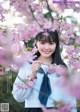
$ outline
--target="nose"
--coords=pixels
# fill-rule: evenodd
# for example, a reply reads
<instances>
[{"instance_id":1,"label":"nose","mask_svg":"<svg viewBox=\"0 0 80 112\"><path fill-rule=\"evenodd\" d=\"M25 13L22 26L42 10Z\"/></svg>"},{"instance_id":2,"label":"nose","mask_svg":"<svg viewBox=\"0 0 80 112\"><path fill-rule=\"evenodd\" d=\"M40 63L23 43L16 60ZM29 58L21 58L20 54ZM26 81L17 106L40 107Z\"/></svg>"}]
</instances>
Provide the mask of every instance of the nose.
<instances>
[{"instance_id":1,"label":"nose","mask_svg":"<svg viewBox=\"0 0 80 112\"><path fill-rule=\"evenodd\" d=\"M46 50L50 48L49 44L47 43L46 42L44 49L46 49Z\"/></svg>"}]
</instances>

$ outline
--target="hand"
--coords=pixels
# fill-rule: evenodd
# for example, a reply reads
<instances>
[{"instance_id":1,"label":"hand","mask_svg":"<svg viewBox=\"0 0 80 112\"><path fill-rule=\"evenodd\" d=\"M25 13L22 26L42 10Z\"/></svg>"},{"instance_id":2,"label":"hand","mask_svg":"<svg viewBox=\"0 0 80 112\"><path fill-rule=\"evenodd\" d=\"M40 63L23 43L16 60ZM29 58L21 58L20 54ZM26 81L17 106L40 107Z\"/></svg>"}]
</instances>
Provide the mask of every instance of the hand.
<instances>
[{"instance_id":1,"label":"hand","mask_svg":"<svg viewBox=\"0 0 80 112\"><path fill-rule=\"evenodd\" d=\"M40 67L42 62L40 61L34 61L31 66L32 74L31 78L34 79L36 76L36 74Z\"/></svg>"}]
</instances>

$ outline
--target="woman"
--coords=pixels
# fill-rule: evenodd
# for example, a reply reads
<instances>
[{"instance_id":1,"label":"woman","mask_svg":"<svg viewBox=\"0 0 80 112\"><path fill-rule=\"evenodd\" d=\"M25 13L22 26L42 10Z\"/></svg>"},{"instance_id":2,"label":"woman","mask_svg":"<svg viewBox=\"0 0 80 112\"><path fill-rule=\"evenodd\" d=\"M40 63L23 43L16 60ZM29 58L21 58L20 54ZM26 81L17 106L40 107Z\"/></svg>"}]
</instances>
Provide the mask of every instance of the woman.
<instances>
[{"instance_id":1,"label":"woman","mask_svg":"<svg viewBox=\"0 0 80 112\"><path fill-rule=\"evenodd\" d=\"M32 61L34 62L28 62L23 65L20 69L17 77L15 81L13 86L13 90L12 93L14 97L18 102L22 102L25 101L25 105L24 112L42 112L42 105L46 107L47 109L54 108L55 111L58 112L58 111L55 107L54 102L57 101L61 101L65 102L65 104L71 103L74 107L76 106L76 100L74 98L64 95L60 88L59 88L55 85L55 81L57 81L61 79L61 77L58 77L58 75L54 73L48 73L47 70L50 64L55 64L59 65L60 64L65 66L67 71L67 67L61 58L59 44L59 39L57 31L49 31L46 29L45 28L44 32L39 33L36 37L36 46L38 50L36 54L37 57ZM75 107L74 109L71 110L71 112L76 112L76 111Z\"/></svg>"}]
</instances>

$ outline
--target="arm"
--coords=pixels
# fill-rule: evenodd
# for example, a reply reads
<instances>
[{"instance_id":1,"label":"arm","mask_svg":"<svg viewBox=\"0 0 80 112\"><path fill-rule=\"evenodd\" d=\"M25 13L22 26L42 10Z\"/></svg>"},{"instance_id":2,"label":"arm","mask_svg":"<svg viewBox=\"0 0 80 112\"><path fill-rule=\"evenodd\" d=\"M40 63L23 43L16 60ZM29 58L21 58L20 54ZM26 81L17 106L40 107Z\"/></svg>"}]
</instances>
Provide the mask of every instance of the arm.
<instances>
[{"instance_id":1,"label":"arm","mask_svg":"<svg viewBox=\"0 0 80 112\"><path fill-rule=\"evenodd\" d=\"M21 67L19 71L16 79L13 85L13 88L12 93L16 101L17 99L18 102L22 102L26 100L25 99L29 98L29 96L30 96L33 89L34 84L36 80L37 79L30 80L30 77L28 76L31 76L31 71L30 66L31 65L27 64L25 65L22 67Z\"/></svg>"}]
</instances>

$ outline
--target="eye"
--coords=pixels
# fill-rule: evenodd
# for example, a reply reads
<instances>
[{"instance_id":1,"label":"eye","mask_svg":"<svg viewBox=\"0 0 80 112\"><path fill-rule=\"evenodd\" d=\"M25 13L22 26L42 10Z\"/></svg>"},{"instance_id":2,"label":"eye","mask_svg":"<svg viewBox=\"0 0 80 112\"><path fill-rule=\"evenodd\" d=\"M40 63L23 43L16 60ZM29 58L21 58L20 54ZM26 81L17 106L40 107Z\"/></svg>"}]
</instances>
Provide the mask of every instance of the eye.
<instances>
[{"instance_id":1,"label":"eye","mask_svg":"<svg viewBox=\"0 0 80 112\"><path fill-rule=\"evenodd\" d=\"M53 42L49 42L49 44L56 44Z\"/></svg>"},{"instance_id":2,"label":"eye","mask_svg":"<svg viewBox=\"0 0 80 112\"><path fill-rule=\"evenodd\" d=\"M42 41L39 43L44 44L46 43Z\"/></svg>"}]
</instances>

